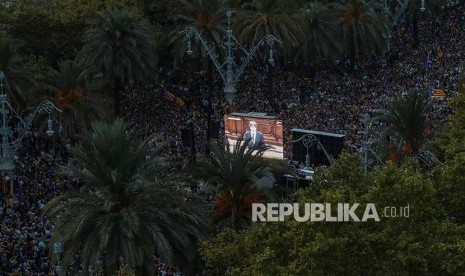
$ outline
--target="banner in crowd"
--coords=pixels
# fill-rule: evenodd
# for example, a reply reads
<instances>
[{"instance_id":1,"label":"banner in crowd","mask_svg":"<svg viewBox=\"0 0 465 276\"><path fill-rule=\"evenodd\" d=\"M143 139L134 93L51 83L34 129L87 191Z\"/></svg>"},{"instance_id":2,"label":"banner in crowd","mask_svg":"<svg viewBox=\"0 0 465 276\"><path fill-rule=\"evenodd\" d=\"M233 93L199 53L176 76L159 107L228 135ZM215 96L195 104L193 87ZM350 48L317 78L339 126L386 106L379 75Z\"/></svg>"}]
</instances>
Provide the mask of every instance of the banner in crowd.
<instances>
[{"instance_id":1,"label":"banner in crowd","mask_svg":"<svg viewBox=\"0 0 465 276\"><path fill-rule=\"evenodd\" d=\"M431 98L445 98L446 96L445 91L440 89L432 89L430 95Z\"/></svg>"},{"instance_id":2,"label":"banner in crowd","mask_svg":"<svg viewBox=\"0 0 465 276\"><path fill-rule=\"evenodd\" d=\"M185 103L183 99L177 96L170 92L165 89L165 98L169 101L174 102L181 107L184 107Z\"/></svg>"}]
</instances>

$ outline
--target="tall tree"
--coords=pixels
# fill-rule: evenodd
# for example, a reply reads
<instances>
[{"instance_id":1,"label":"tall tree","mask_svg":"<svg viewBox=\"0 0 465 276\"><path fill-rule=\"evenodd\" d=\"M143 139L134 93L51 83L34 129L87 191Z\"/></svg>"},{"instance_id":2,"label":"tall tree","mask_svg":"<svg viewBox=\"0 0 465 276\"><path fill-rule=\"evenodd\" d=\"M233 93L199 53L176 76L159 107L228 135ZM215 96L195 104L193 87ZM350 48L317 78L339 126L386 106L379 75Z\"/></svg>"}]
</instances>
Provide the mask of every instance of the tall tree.
<instances>
[{"instance_id":1,"label":"tall tree","mask_svg":"<svg viewBox=\"0 0 465 276\"><path fill-rule=\"evenodd\" d=\"M389 50L390 42L390 26L387 18L383 13L381 4L374 1L367 2L363 0L348 0L339 5L340 17L340 24L342 31L345 52L353 61L362 55L367 56L374 54L381 55Z\"/></svg>"},{"instance_id":2,"label":"tall tree","mask_svg":"<svg viewBox=\"0 0 465 276\"><path fill-rule=\"evenodd\" d=\"M22 57L18 51L18 42L6 36L0 36L0 71L3 71L5 76L4 85L5 91L11 101L15 104L25 104L30 98L30 90L34 84L34 79L31 73L28 72L24 67L24 63Z\"/></svg>"},{"instance_id":3,"label":"tall tree","mask_svg":"<svg viewBox=\"0 0 465 276\"><path fill-rule=\"evenodd\" d=\"M283 42L279 47L290 50L298 45L299 37L303 35L302 28L297 15L299 6L294 0L254 0L244 4L234 20L235 25L234 28L240 42L247 46L255 45L264 35L271 34Z\"/></svg>"},{"instance_id":4,"label":"tall tree","mask_svg":"<svg viewBox=\"0 0 465 276\"><path fill-rule=\"evenodd\" d=\"M125 124L118 120L114 124L94 123L92 132L82 140L81 144L72 150L72 155L77 161L77 167L71 169L70 173L78 177L88 189L77 193L67 193L54 199L46 206L45 211L51 218L56 226L52 235L52 242L62 242L64 251L61 259L64 267L68 266L76 253L80 253L81 263L85 271L96 267L99 261L103 261L103 268L106 275L113 275L121 266L136 269L138 275L153 275L155 256L170 264L186 265L192 261L198 238L203 237L208 226L206 219L193 205L187 206L179 195L175 194L171 185L167 185L168 178L164 177L162 163L159 158L153 157L147 158L148 142L139 140L134 132L129 132Z\"/></svg>"},{"instance_id":5,"label":"tall tree","mask_svg":"<svg viewBox=\"0 0 465 276\"><path fill-rule=\"evenodd\" d=\"M272 195L265 188L259 185L259 178L266 176L272 176L274 171L283 169L278 164L269 160L265 160L261 156L266 149L257 149L252 151L247 149L248 141L244 142L240 139L234 148L233 152L229 152L221 149L215 144L210 144L209 146L213 154L209 158L198 163L191 168L194 177L200 179L207 180L207 184L212 185L217 192L216 201L217 208L214 217L215 221L234 228L239 229L249 224L251 208L252 203L262 202Z\"/></svg>"},{"instance_id":6,"label":"tall tree","mask_svg":"<svg viewBox=\"0 0 465 276\"><path fill-rule=\"evenodd\" d=\"M301 20L304 35L299 38L299 45L292 54L294 59L294 63L320 64L325 60L334 60L339 58L342 51L340 35L340 31L338 27L338 17L336 12L327 4L320 2L311 2L301 9L299 16Z\"/></svg>"},{"instance_id":7,"label":"tall tree","mask_svg":"<svg viewBox=\"0 0 465 276\"><path fill-rule=\"evenodd\" d=\"M178 27L171 34L171 43L173 47L175 58L181 57L185 56L189 39L187 38L185 33L181 32L185 27L195 27L204 40L208 43L210 47L218 47L224 35L226 12L227 8L225 0L180 0L183 6L183 13L177 16ZM193 47L192 49L195 55L200 52L204 60L208 60L207 54L204 48L196 38L192 38L191 41Z\"/></svg>"},{"instance_id":8,"label":"tall tree","mask_svg":"<svg viewBox=\"0 0 465 276\"><path fill-rule=\"evenodd\" d=\"M147 23L125 10L121 10L112 9L106 11L91 22L90 27L86 30L84 40L84 46L81 51L80 56L87 66L94 66L98 72L102 73L107 86L113 92L115 115L120 116L120 111L121 99L120 94L125 85L131 85L137 82L156 78L156 66L157 62L156 49L156 45L153 32Z\"/></svg>"},{"instance_id":9,"label":"tall tree","mask_svg":"<svg viewBox=\"0 0 465 276\"><path fill-rule=\"evenodd\" d=\"M460 274L465 266L463 251L465 243L463 225L454 224L444 214L444 210L437 199L437 193L430 178L422 173L412 159L400 168L391 164L365 176L362 167L362 159L358 156L342 155L331 168L320 168L316 170L311 187L300 191L296 196L301 218L305 203L331 203L329 211L325 206L321 217L327 218L324 212L336 217L340 214L337 205L343 203L349 203L352 208L356 204L360 204L353 212L362 220L368 202L374 204L380 220L370 219L364 222L351 222L312 221L310 210L305 211L308 215L308 221L298 222L292 216L287 216L284 222L260 222L241 232L226 231L202 244L201 253L205 261L208 274L215 275L391 275L417 274L424 275Z\"/></svg>"},{"instance_id":10,"label":"tall tree","mask_svg":"<svg viewBox=\"0 0 465 276\"><path fill-rule=\"evenodd\" d=\"M397 143L399 151L403 149L407 153L417 154L422 148L427 138L429 123L427 119L427 114L431 107L427 99L426 95L420 95L417 93L411 93L404 98L400 94L396 98L390 101L386 109L381 111L379 119L385 123L386 127L383 132L384 137L390 136L388 137Z\"/></svg>"},{"instance_id":11,"label":"tall tree","mask_svg":"<svg viewBox=\"0 0 465 276\"><path fill-rule=\"evenodd\" d=\"M465 169L465 85L460 90L459 94L453 97L449 104L452 109L453 113L445 124L442 133L439 134L439 142L440 148L444 154L444 161L445 165L438 168L435 172L435 183L440 195L440 199L444 205L450 219L461 224L465 224L465 211L463 207L465 203ZM463 80L460 83L461 86L465 84Z\"/></svg>"},{"instance_id":12,"label":"tall tree","mask_svg":"<svg viewBox=\"0 0 465 276\"><path fill-rule=\"evenodd\" d=\"M226 0L181 0L184 9L182 14L177 16L178 26L171 34L171 44L175 59L185 57L189 42L194 55L201 55L201 63L207 70L211 80L209 83L208 95L205 95L209 101L207 115L207 124L206 135L207 141L210 141L211 123L211 114L212 110L211 103L214 91L214 79L218 76L214 75L215 67L213 62L209 62L211 58L196 35L190 38L182 31L187 27L194 27L198 33L211 49L217 53L223 52L220 49L225 32L226 4Z\"/></svg>"},{"instance_id":13,"label":"tall tree","mask_svg":"<svg viewBox=\"0 0 465 276\"><path fill-rule=\"evenodd\" d=\"M57 107L63 111L62 116L63 131L65 136L73 135L84 132L90 128L92 121L107 119L109 114L107 99L104 95L97 93L102 86L102 80L101 76L95 75L93 68L87 68L81 63L69 60L65 60L59 61L57 70L52 69L47 80L49 90Z\"/></svg>"}]
</instances>

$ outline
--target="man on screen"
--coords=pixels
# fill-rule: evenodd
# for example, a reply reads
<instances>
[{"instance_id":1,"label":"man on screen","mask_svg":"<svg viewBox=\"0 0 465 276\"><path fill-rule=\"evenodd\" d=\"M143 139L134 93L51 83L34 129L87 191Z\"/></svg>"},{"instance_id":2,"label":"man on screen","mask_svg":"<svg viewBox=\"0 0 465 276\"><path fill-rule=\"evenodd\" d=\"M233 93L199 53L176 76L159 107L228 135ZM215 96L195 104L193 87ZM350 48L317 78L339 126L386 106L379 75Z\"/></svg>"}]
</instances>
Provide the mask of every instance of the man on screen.
<instances>
[{"instance_id":1,"label":"man on screen","mask_svg":"<svg viewBox=\"0 0 465 276\"><path fill-rule=\"evenodd\" d=\"M264 137L263 139L263 134L257 130L257 125L255 121L250 121L249 124L249 128L250 130L245 133L245 137L246 141L249 141L247 147L250 151L253 148L261 148L265 146Z\"/></svg>"}]
</instances>

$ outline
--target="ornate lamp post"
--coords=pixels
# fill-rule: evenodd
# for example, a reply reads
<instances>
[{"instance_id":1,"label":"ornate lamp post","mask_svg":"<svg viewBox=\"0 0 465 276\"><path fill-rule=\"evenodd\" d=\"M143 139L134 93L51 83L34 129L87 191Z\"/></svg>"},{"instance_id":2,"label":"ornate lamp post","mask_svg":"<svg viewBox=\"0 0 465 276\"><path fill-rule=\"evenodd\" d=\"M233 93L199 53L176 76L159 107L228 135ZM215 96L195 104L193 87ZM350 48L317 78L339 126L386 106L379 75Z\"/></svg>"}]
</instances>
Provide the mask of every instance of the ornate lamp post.
<instances>
[{"instance_id":1,"label":"ornate lamp post","mask_svg":"<svg viewBox=\"0 0 465 276\"><path fill-rule=\"evenodd\" d=\"M435 154L430 151L428 151L424 150L426 151L421 151L414 157L416 158L425 166L429 174L434 166L435 165L439 164L440 165L444 165L436 156Z\"/></svg>"},{"instance_id":2,"label":"ornate lamp post","mask_svg":"<svg viewBox=\"0 0 465 276\"><path fill-rule=\"evenodd\" d=\"M307 170L312 170L309 152L309 150L313 145L317 145L317 149L323 151L327 159L331 165L333 164L333 160L332 156L330 156L322 144L316 136L312 134L306 134L296 140L293 140L292 143L302 142L304 146L305 146L307 151L306 156L305 166L304 169Z\"/></svg>"},{"instance_id":3,"label":"ornate lamp post","mask_svg":"<svg viewBox=\"0 0 465 276\"><path fill-rule=\"evenodd\" d=\"M61 265L60 264L60 254L63 252L62 245L60 242L55 242L54 244L53 251L57 258L57 265L55 269L57 275L61 275L62 269Z\"/></svg>"},{"instance_id":4,"label":"ornate lamp post","mask_svg":"<svg viewBox=\"0 0 465 276\"><path fill-rule=\"evenodd\" d=\"M364 172L367 173L368 169L368 167L372 165L374 160L368 157L368 153L370 153L376 157L377 161L381 164L383 164L383 162L376 152L371 148L372 144L371 140L369 138L369 130L371 127L372 120L367 113L366 115L365 113L363 120L365 124L365 130L364 134L365 138L362 144L362 148L364 155L364 162L363 160L364 166Z\"/></svg>"},{"instance_id":5,"label":"ornate lamp post","mask_svg":"<svg viewBox=\"0 0 465 276\"><path fill-rule=\"evenodd\" d=\"M425 4L425 0L421 0L421 4L420 11L423 12L426 10Z\"/></svg>"},{"instance_id":6,"label":"ornate lamp post","mask_svg":"<svg viewBox=\"0 0 465 276\"><path fill-rule=\"evenodd\" d=\"M396 26L399 22L402 17L406 12L409 6L411 0L397 0L394 5L393 3L394 1L383 0L384 12L386 15L390 17L393 26ZM420 11L422 12L426 11L426 7L425 0L421 0L420 5Z\"/></svg>"},{"instance_id":7,"label":"ornate lamp post","mask_svg":"<svg viewBox=\"0 0 465 276\"><path fill-rule=\"evenodd\" d=\"M279 40L274 36L269 34L265 35L249 52L244 48L232 34L231 19L232 11L227 11L228 23L228 27L226 31L226 35L225 50L226 54L225 61L221 64L215 52L214 46L209 46L194 27L188 27L180 33L184 32L189 39L187 47L187 54L192 55L192 47L191 38L194 36L199 40L218 71L224 83L224 91L226 100L231 104L236 95L236 84L238 80L243 73L245 67L249 64L259 47L267 43L270 47L268 62L274 66L274 61L273 46L275 42L283 42ZM241 50L246 57L241 58L242 64L238 65L234 60L234 50Z\"/></svg>"},{"instance_id":8,"label":"ornate lamp post","mask_svg":"<svg viewBox=\"0 0 465 276\"><path fill-rule=\"evenodd\" d=\"M3 88L4 86L3 82L5 78L4 72L0 71L0 112L2 117L0 129L1 141L0 168L1 173L13 171L15 169L14 160L15 155L20 146L22 140L28 131L36 115L43 113L48 113L49 117L47 124L47 129L46 134L51 137L54 133L52 120L50 114L54 111L63 112L54 105L54 104L47 100L40 103L33 113L32 113L24 119L15 111L9 102ZM16 119L18 123L16 130L10 129L8 122L11 117ZM12 188L10 193L13 193Z\"/></svg>"}]
</instances>

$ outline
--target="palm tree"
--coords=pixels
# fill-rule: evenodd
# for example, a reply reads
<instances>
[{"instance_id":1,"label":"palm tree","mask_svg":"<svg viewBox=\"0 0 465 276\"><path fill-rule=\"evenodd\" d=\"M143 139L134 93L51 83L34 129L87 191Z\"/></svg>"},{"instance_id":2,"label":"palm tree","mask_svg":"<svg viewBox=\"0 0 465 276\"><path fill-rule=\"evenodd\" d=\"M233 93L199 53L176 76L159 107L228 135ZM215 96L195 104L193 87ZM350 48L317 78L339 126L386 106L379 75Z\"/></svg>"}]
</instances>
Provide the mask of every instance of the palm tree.
<instances>
[{"instance_id":1,"label":"palm tree","mask_svg":"<svg viewBox=\"0 0 465 276\"><path fill-rule=\"evenodd\" d=\"M382 55L389 50L390 38L390 28L387 17L383 14L381 5L376 2L366 2L363 0L347 0L346 4L339 5L340 17L339 21L342 31L345 52L353 61L362 54L369 57L371 54Z\"/></svg>"},{"instance_id":2,"label":"palm tree","mask_svg":"<svg viewBox=\"0 0 465 276\"><path fill-rule=\"evenodd\" d=\"M209 58L205 49L199 40L194 37L191 39L186 36L186 33L182 32L187 26L195 28L204 41L218 53L224 33L225 28L225 14L227 9L225 0L180 0L184 7L184 14L178 15L179 26L170 34L175 58L181 58L185 56L188 43L192 43L192 50L195 55L199 53L202 57L202 65L207 68L208 74L213 81L215 77L213 73L215 69L213 62L209 62ZM210 141L211 114L211 108L209 108L207 115L207 141ZM211 102L214 91L214 81L209 82L208 98ZM190 71L192 66L188 66Z\"/></svg>"},{"instance_id":3,"label":"palm tree","mask_svg":"<svg viewBox=\"0 0 465 276\"><path fill-rule=\"evenodd\" d=\"M18 52L18 43L11 38L4 36L0 36L0 71L3 71L5 75L4 87L9 98L14 104L25 104L30 98L29 90L34 86L34 79L31 73L28 72L24 67L23 59Z\"/></svg>"},{"instance_id":4,"label":"palm tree","mask_svg":"<svg viewBox=\"0 0 465 276\"><path fill-rule=\"evenodd\" d=\"M125 85L130 85L148 79L155 78L157 61L156 54L156 45L153 32L148 24L134 16L129 11L112 9L107 11L92 21L90 28L86 30L84 40L84 45L81 51L80 56L86 65L95 67L98 72L102 73L107 86L113 91L115 113L116 117L120 115L120 95L121 91Z\"/></svg>"},{"instance_id":5,"label":"palm tree","mask_svg":"<svg viewBox=\"0 0 465 276\"><path fill-rule=\"evenodd\" d=\"M334 60L340 57L342 51L341 42L337 19L338 19L337 14L331 9L329 5L319 2L311 2L301 9L299 17L301 18L302 26L304 34L300 40L300 44L293 53L294 63L320 64L326 60Z\"/></svg>"},{"instance_id":6,"label":"palm tree","mask_svg":"<svg viewBox=\"0 0 465 276\"><path fill-rule=\"evenodd\" d=\"M64 126L64 135L67 136L73 134L81 133L90 128L92 120L102 120L108 118L108 113L106 101L104 95L98 94L98 89L102 88L102 82L101 77L95 75L93 68L87 68L82 63L68 60L59 61L57 70L52 69L48 78L48 86L57 107L63 111L61 121Z\"/></svg>"},{"instance_id":7,"label":"palm tree","mask_svg":"<svg viewBox=\"0 0 465 276\"><path fill-rule=\"evenodd\" d=\"M45 208L45 213L50 216L56 226L52 234L52 242L62 242L63 248L62 260L64 267L68 266L76 253L80 253L81 263L85 272L103 262L103 268L106 275L114 275L117 269L123 266L137 271L137 275L154 275L153 263L156 256L169 264L187 265L192 260L198 238L203 237L208 225L203 215L193 205L187 206L168 184L164 178L160 159L153 157L147 158L148 143L137 139L135 133L127 131L126 125L119 120L112 124L94 123L90 134L83 139L80 145L72 150L73 157L77 160L78 166L67 172L77 176L88 189L77 193L67 193L51 201Z\"/></svg>"},{"instance_id":8,"label":"palm tree","mask_svg":"<svg viewBox=\"0 0 465 276\"><path fill-rule=\"evenodd\" d=\"M427 114L431 107L426 96L422 96L415 93L413 93L405 97L399 95L389 103L387 109L380 111L381 115L377 119L387 124L382 134L383 137L388 137L397 143L398 152L403 150L403 153L410 153L414 155L420 152L426 140L429 129Z\"/></svg>"},{"instance_id":9,"label":"palm tree","mask_svg":"<svg viewBox=\"0 0 465 276\"><path fill-rule=\"evenodd\" d=\"M179 25L170 35L175 57L182 57L186 54L188 39L185 33L181 32L187 26L195 27L204 40L212 46L219 45L224 34L225 18L225 14L227 9L225 0L179 0L183 5L184 13L177 16L177 20ZM192 39L193 45L192 49L194 53L200 52L204 60L208 60L207 54L204 49L200 44L197 39Z\"/></svg>"},{"instance_id":10,"label":"palm tree","mask_svg":"<svg viewBox=\"0 0 465 276\"><path fill-rule=\"evenodd\" d=\"M261 202L270 197L271 193L259 185L258 181L261 177L268 176L272 176L274 171L283 170L283 168L279 162L262 159L261 155L267 149L263 148L252 150L247 149L248 140L243 144L241 138L234 148L233 152L222 150L215 144L210 144L209 147L213 154L206 160L201 161L189 169L195 179L200 179L207 180L207 184L212 185L217 192L216 203L217 207L214 216L214 220L219 223L224 223L231 226L235 229L239 229L250 222L250 213L252 203Z\"/></svg>"},{"instance_id":11,"label":"palm tree","mask_svg":"<svg viewBox=\"0 0 465 276\"><path fill-rule=\"evenodd\" d=\"M239 11L235 20L235 30L241 43L247 46L254 45L263 37L268 34L274 35L277 38L282 41L281 47L285 46L285 48L290 50L299 45L299 37L303 36L301 25L297 13L299 7L295 1L291 0L254 0L243 5L243 8Z\"/></svg>"}]
</instances>

